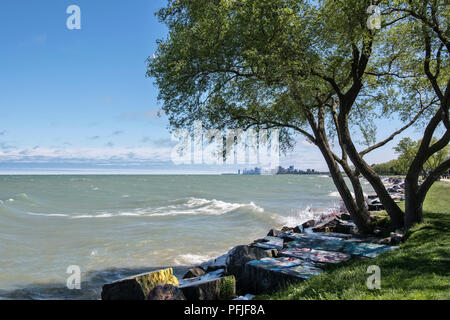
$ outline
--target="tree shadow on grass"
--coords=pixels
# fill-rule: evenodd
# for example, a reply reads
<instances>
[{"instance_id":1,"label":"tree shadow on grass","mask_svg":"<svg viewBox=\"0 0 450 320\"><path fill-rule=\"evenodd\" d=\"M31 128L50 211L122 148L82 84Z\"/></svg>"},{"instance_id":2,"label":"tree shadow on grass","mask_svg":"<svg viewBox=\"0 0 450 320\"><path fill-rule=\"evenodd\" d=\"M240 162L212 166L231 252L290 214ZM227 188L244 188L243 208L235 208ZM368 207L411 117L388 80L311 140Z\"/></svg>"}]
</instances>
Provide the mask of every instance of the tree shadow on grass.
<instances>
[{"instance_id":1,"label":"tree shadow on grass","mask_svg":"<svg viewBox=\"0 0 450 320\"><path fill-rule=\"evenodd\" d=\"M90 271L82 274L81 290L76 289L72 290L68 289L65 283L60 283L30 284L10 290L4 290L0 289L0 299L13 300L100 300L102 287L105 284L121 279L140 274L163 269L170 267L143 267L141 268L113 268L100 270ZM174 266L173 269L175 275L180 279L191 266Z\"/></svg>"}]
</instances>

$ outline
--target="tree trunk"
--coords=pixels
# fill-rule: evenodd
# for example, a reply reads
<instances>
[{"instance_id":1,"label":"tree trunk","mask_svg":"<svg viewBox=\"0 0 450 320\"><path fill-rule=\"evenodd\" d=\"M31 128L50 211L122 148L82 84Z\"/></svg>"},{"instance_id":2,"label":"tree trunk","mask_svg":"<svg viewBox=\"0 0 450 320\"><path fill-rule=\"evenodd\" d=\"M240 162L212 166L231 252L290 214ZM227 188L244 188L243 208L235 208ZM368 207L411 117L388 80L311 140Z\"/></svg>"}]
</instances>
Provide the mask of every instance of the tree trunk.
<instances>
[{"instance_id":1,"label":"tree trunk","mask_svg":"<svg viewBox=\"0 0 450 320\"><path fill-rule=\"evenodd\" d=\"M359 154L351 139L347 123L346 116L340 113L339 118L339 127L344 146L352 162L355 166L368 181L372 186L389 215L391 220L391 224L392 228L402 228L404 224L404 215L402 211L388 193L381 179L371 167L365 162Z\"/></svg>"},{"instance_id":2,"label":"tree trunk","mask_svg":"<svg viewBox=\"0 0 450 320\"><path fill-rule=\"evenodd\" d=\"M419 185L419 174L422 170L420 163L423 163L424 159L419 152L409 169L405 182L405 227L410 228L416 224L423 222L423 210L422 210L424 201L429 190L435 181L439 179L440 175L450 168L450 159L448 159L432 170L422 183L423 184ZM422 158L422 162L418 160Z\"/></svg>"},{"instance_id":3,"label":"tree trunk","mask_svg":"<svg viewBox=\"0 0 450 320\"><path fill-rule=\"evenodd\" d=\"M369 234L373 232L370 222L370 215L365 206L364 201L356 203L346 183L339 166L335 160L332 152L326 139L325 134L311 123L310 123L315 135L315 141L321 152L328 166L331 176L336 187L352 219L356 225L360 233ZM360 186L356 188L355 193L362 191L359 180L359 178L357 183L353 178L352 183Z\"/></svg>"},{"instance_id":4,"label":"tree trunk","mask_svg":"<svg viewBox=\"0 0 450 320\"><path fill-rule=\"evenodd\" d=\"M418 193L418 189L417 182L411 181L408 178L405 182L405 212L407 213L405 216L405 227L408 229L414 225L423 222L423 211L422 213L423 201Z\"/></svg>"}]
</instances>

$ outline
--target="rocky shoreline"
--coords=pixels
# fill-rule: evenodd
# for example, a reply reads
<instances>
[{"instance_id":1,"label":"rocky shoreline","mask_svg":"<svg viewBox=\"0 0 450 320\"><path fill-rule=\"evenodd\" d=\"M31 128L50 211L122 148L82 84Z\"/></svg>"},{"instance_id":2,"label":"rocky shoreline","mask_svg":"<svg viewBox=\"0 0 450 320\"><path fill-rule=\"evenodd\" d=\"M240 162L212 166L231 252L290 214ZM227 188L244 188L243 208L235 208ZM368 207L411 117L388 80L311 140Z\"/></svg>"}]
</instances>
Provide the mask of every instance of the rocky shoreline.
<instances>
[{"instance_id":1,"label":"rocky shoreline","mask_svg":"<svg viewBox=\"0 0 450 320\"><path fill-rule=\"evenodd\" d=\"M387 237L373 236L367 237L360 235L349 214L343 211L324 214L316 220L309 220L293 228L271 229L266 236L249 244L236 246L227 253L217 258L193 267L180 280L175 276L171 268L134 276L103 285L101 296L102 300L188 300L192 301L205 300L251 300L255 295L281 289L292 283L306 280L324 272L321 267L327 264L337 264L353 259L371 259L382 253L397 249L397 245L403 241L404 235L399 231L392 233ZM374 221L381 218L372 214Z\"/></svg>"}]
</instances>

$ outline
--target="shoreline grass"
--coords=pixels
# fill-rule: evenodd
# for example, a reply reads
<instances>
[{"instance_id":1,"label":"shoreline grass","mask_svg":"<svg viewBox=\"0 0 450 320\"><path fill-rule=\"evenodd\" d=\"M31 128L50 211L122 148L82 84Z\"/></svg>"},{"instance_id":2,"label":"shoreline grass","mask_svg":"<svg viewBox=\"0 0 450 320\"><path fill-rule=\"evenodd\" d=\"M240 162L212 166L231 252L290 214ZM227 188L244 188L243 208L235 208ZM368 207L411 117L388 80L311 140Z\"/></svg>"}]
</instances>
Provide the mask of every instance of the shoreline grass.
<instances>
[{"instance_id":1,"label":"shoreline grass","mask_svg":"<svg viewBox=\"0 0 450 320\"><path fill-rule=\"evenodd\" d=\"M424 218L425 222L412 228L408 233L406 242L401 244L399 249L391 252L385 253L374 259L354 259L338 265L326 265L324 274L303 282L295 284L275 293L257 296L257 299L268 300L365 300L377 299L396 300L406 299L411 300L450 299L450 183L436 182L428 194L424 204ZM369 290L365 284L370 274L366 273L369 265L378 265L381 270L381 289Z\"/></svg>"}]
</instances>

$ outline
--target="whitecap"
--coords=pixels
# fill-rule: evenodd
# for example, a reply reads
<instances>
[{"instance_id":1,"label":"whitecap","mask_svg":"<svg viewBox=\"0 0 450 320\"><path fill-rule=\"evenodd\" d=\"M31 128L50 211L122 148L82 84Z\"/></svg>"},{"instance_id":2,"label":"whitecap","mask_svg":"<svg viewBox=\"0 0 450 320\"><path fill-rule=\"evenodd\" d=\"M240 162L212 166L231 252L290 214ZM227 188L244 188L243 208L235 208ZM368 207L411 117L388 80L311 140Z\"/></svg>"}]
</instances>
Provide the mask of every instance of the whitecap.
<instances>
[{"instance_id":1,"label":"whitecap","mask_svg":"<svg viewBox=\"0 0 450 320\"><path fill-rule=\"evenodd\" d=\"M230 213L240 209L246 209L258 213L264 212L264 208L261 207L252 202L247 204L237 203L231 203L214 199L210 200L201 198L187 198L183 203L155 208L148 207L116 212L98 212L94 214L73 214L69 215L65 214L54 214L30 213L28 214L52 217L68 217L72 219L82 219L124 217L137 217L141 216L148 217L161 217L166 216L189 215L195 216L198 215L207 215L218 216Z\"/></svg>"},{"instance_id":2,"label":"whitecap","mask_svg":"<svg viewBox=\"0 0 450 320\"><path fill-rule=\"evenodd\" d=\"M335 192L331 192L327 195L331 197L335 197L339 198L341 197L338 191L333 191Z\"/></svg>"},{"instance_id":3,"label":"whitecap","mask_svg":"<svg viewBox=\"0 0 450 320\"><path fill-rule=\"evenodd\" d=\"M52 217L69 217L69 215L65 214L49 214L39 213L27 212L27 214L35 216L39 216Z\"/></svg>"},{"instance_id":4,"label":"whitecap","mask_svg":"<svg viewBox=\"0 0 450 320\"><path fill-rule=\"evenodd\" d=\"M213 256L208 255L204 254L193 254L187 253L189 254L184 254L180 255L174 259L175 264L178 265L198 265L213 259Z\"/></svg>"},{"instance_id":5,"label":"whitecap","mask_svg":"<svg viewBox=\"0 0 450 320\"><path fill-rule=\"evenodd\" d=\"M264 212L263 208L257 205L252 202L248 204L236 203L231 203L218 200L215 199L209 200L201 198L189 198L187 202L185 203L157 208L144 213L149 216L164 216L187 215L223 215L234 211L241 208L246 208L256 212Z\"/></svg>"}]
</instances>

